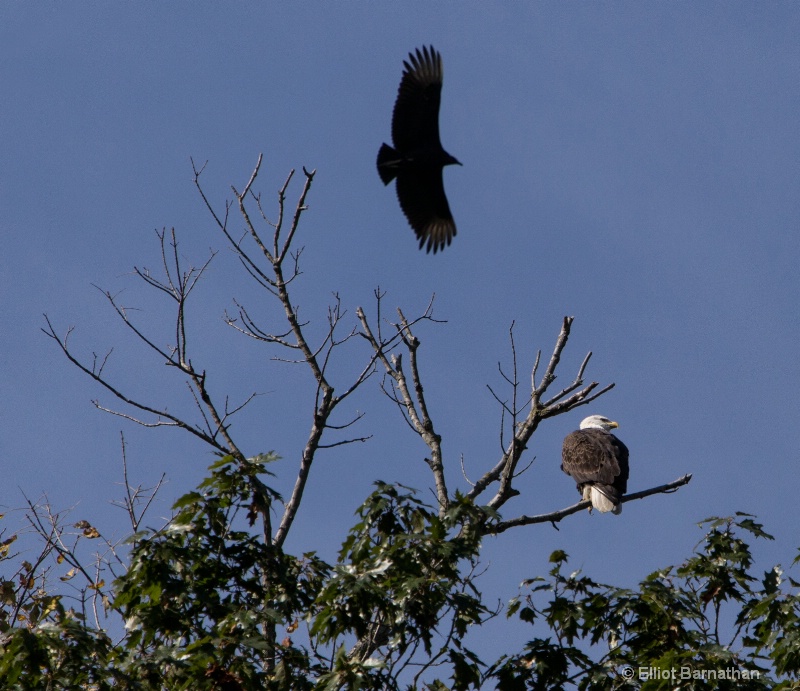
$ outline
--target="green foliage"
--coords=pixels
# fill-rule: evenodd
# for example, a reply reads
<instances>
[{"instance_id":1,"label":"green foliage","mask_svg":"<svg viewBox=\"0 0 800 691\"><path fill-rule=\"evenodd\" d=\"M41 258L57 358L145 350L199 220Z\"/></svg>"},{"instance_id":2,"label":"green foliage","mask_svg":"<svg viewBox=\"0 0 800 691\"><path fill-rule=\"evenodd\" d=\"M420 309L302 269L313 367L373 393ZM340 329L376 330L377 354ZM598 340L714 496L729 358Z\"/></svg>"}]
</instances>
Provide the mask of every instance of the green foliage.
<instances>
[{"instance_id":1,"label":"green foliage","mask_svg":"<svg viewBox=\"0 0 800 691\"><path fill-rule=\"evenodd\" d=\"M403 652L411 645L422 642L427 653L431 653L431 642L444 610L451 612L453 630L462 638L469 625L478 622L485 611L481 604L479 593L470 579L463 576L459 567L463 560L474 560L480 547L480 532L464 527L483 519L481 511L462 499L455 502L446 514L440 517L402 488L378 482L378 487L357 512L360 519L343 544L335 572L321 593L318 601L323 605L310 630L324 642L332 641L346 631L362 637L366 632L368 623L375 617L382 622L392 622L391 645Z\"/></svg>"},{"instance_id":2,"label":"green foliage","mask_svg":"<svg viewBox=\"0 0 800 691\"><path fill-rule=\"evenodd\" d=\"M268 540L269 506L278 496L260 481L274 456L262 455L242 464L229 456L216 461L202 485L176 502L174 517L164 529L134 535L128 570L114 583L111 606L125 626L118 643L63 604L63 596L48 590L27 561L12 578L2 577L0 689L187 689L236 691L242 689L425 689L439 691L493 688L505 691L536 689L744 689L789 688L800 678L800 601L797 583L775 566L756 578L748 539L771 538L753 518L744 514L702 522L707 534L686 562L654 571L634 589L616 588L569 569L566 552L553 552L549 574L525 581L523 592L507 604L506 615L531 627L531 636L519 652L488 663L467 646L473 633L492 615L475 581L484 527L497 516L457 496L443 513L420 501L411 489L381 482L357 511L357 522L344 540L335 564L327 564L313 554L291 557ZM10 565L9 538L0 554L2 567Z\"/></svg>"},{"instance_id":3,"label":"green foliage","mask_svg":"<svg viewBox=\"0 0 800 691\"><path fill-rule=\"evenodd\" d=\"M594 582L577 571L566 575L567 554L555 551L550 560L555 564L546 580L539 578L526 582L527 593L511 602L507 612L549 634L530 640L520 654L503 659L490 671L500 689L560 689L568 686L597 689L640 688L742 689L793 688L800 675L800 638L797 633L800 598L796 581L783 582L779 566L769 570L759 584L752 572L751 546L740 536L747 533L756 538L773 539L749 515L737 513L736 517L707 519L701 523L708 531L695 553L680 566L663 568L647 576L636 590L622 589Z\"/></svg>"},{"instance_id":4,"label":"green foliage","mask_svg":"<svg viewBox=\"0 0 800 691\"><path fill-rule=\"evenodd\" d=\"M200 485L199 491L185 495L176 504L177 514L165 529L138 541L127 574L120 580L114 605L121 610L128 633L120 660L125 670L153 682L153 688L213 688L236 683L248 688L263 688L271 676L275 678L275 688L304 688L311 664L306 653L290 644L280 645L276 637L286 634L309 609L331 568L312 554L296 559L270 544L249 527L258 513L252 506L267 506L277 496L258 481L257 474L274 457L266 456L241 464L226 456L212 466L212 475Z\"/></svg>"},{"instance_id":5,"label":"green foliage","mask_svg":"<svg viewBox=\"0 0 800 691\"><path fill-rule=\"evenodd\" d=\"M117 671L107 667L113 651L112 642L104 632L94 630L78 618L74 612L65 611L58 598L55 606L45 619L27 626L7 629L1 639L3 643L0 659L0 677L3 689L73 689L90 688L100 690L111 689L114 681L124 681Z\"/></svg>"},{"instance_id":6,"label":"green foliage","mask_svg":"<svg viewBox=\"0 0 800 691\"><path fill-rule=\"evenodd\" d=\"M357 655L337 655L336 670L322 680L336 680L330 688L366 688L396 688L396 681L386 676L394 668L399 667L422 646L429 662L447 656L453 665L455 688L466 688L479 676L475 670L477 657L461 644L470 626L479 624L489 613L483 604L471 571L463 572L463 563L474 564L481 544L481 526L491 514L458 496L441 516L403 487L377 482L377 488L358 510L359 520L343 543L336 569L318 597L319 608L310 627L311 635L323 643L335 643L348 633L359 639L373 637L387 651L379 664L369 656L373 651L368 648ZM348 681L357 669L359 682L354 686ZM445 645L433 651L434 639L444 640Z\"/></svg>"}]
</instances>

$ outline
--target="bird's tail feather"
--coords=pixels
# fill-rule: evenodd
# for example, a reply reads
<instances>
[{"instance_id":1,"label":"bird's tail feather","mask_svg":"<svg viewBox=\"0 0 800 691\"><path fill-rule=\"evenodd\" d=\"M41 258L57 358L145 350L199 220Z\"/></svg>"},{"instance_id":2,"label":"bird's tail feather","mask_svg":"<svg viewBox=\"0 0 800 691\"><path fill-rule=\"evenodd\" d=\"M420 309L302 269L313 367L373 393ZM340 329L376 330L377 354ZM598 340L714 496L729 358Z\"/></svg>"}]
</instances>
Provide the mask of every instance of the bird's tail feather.
<instances>
[{"instance_id":1,"label":"bird's tail feather","mask_svg":"<svg viewBox=\"0 0 800 691\"><path fill-rule=\"evenodd\" d=\"M585 489L590 489L590 496L583 497L591 500L593 508L603 513L610 512L616 515L620 514L622 510L622 506L612 488L604 486L599 486L595 485Z\"/></svg>"},{"instance_id":2,"label":"bird's tail feather","mask_svg":"<svg viewBox=\"0 0 800 691\"><path fill-rule=\"evenodd\" d=\"M380 148L377 159L377 166L380 177L384 184L387 185L396 177L400 159L396 150L384 143Z\"/></svg>"}]
</instances>

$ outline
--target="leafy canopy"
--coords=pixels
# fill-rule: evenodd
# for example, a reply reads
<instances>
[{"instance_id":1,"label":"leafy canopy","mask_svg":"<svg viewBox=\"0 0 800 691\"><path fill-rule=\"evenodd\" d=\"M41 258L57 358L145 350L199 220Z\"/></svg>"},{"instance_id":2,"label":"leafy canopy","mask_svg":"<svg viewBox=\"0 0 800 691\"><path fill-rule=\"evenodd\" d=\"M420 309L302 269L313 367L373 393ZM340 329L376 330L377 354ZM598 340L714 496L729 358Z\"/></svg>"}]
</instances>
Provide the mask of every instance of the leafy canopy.
<instances>
[{"instance_id":1,"label":"leafy canopy","mask_svg":"<svg viewBox=\"0 0 800 691\"><path fill-rule=\"evenodd\" d=\"M458 496L443 515L403 486L380 482L362 505L333 565L310 553L294 556L264 541L253 527L258 510L278 497L260 479L276 456L267 454L242 464L227 456L218 460L200 486L177 501L174 518L161 530L145 530L132 537L128 569L113 583L108 612L125 626L117 642L67 604L68 599L46 583L44 566L25 566L2 584L0 681L6 689L437 689L690 688L790 688L800 673L800 603L798 583L774 567L755 577L749 539L771 538L751 515L703 520L706 535L686 562L650 573L634 590L602 584L577 571L569 572L566 552L553 552L549 574L523 582L522 591L507 604L504 615L530 625L530 637L518 650L491 661L469 647L479 641L481 624L498 613L487 605L476 583L481 538L499 516ZM722 670L736 679L657 679L658 670ZM11 566L10 538L0 553L4 569Z\"/></svg>"}]
</instances>

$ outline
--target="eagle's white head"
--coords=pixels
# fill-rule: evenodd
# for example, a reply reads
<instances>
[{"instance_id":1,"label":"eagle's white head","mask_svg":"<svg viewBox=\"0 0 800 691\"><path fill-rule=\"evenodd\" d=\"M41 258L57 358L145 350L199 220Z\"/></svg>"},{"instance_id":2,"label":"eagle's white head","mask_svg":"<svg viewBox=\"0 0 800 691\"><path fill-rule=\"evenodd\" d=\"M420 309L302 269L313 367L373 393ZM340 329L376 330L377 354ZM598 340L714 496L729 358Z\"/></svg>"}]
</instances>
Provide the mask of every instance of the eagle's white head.
<instances>
[{"instance_id":1,"label":"eagle's white head","mask_svg":"<svg viewBox=\"0 0 800 691\"><path fill-rule=\"evenodd\" d=\"M582 420L580 427L581 430L588 429L597 429L608 432L619 427L618 423L602 415L592 415Z\"/></svg>"}]
</instances>

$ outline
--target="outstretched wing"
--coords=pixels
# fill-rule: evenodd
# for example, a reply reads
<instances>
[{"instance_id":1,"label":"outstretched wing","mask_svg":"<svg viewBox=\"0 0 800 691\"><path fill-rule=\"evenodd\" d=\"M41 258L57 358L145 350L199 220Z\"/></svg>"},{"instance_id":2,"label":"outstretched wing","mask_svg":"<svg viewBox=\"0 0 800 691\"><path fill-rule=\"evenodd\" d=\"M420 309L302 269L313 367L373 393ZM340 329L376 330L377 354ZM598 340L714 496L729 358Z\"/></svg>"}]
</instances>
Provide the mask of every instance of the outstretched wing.
<instances>
[{"instance_id":1,"label":"outstretched wing","mask_svg":"<svg viewBox=\"0 0 800 691\"><path fill-rule=\"evenodd\" d=\"M404 69L393 113L392 126L392 137L395 148L402 154L419 149L436 149L441 148L438 117L439 113L443 74L441 55L431 46L409 54L409 61L404 61Z\"/></svg>"},{"instance_id":2,"label":"outstretched wing","mask_svg":"<svg viewBox=\"0 0 800 691\"><path fill-rule=\"evenodd\" d=\"M456 228L444 190L441 168L425 167L407 169L398 175L396 184L399 203L418 239L420 248L427 245L426 251L435 253L451 243L452 239L456 234Z\"/></svg>"}]
</instances>

